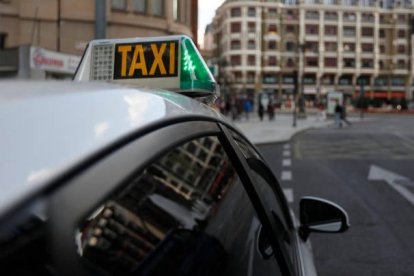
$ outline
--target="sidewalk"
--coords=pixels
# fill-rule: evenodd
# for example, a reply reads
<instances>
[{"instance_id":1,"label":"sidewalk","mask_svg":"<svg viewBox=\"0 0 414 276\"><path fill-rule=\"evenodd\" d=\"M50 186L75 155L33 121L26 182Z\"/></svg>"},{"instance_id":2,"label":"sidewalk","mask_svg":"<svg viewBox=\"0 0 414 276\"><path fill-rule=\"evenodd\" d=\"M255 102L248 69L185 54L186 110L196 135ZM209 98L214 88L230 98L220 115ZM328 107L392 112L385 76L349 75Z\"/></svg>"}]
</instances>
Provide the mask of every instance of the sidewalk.
<instances>
[{"instance_id":1,"label":"sidewalk","mask_svg":"<svg viewBox=\"0 0 414 276\"><path fill-rule=\"evenodd\" d=\"M247 136L252 143L256 144L276 143L288 141L296 134L302 131L312 128L318 128L334 124L334 119L324 119L315 115L308 115L306 119L297 119L297 127L292 127L293 119L291 114L280 114L280 113L275 116L275 121L269 121L267 117L261 122L258 116L251 114L249 121L244 118L238 121L235 121L235 125ZM356 118L348 118L351 122L360 120Z\"/></svg>"}]
</instances>

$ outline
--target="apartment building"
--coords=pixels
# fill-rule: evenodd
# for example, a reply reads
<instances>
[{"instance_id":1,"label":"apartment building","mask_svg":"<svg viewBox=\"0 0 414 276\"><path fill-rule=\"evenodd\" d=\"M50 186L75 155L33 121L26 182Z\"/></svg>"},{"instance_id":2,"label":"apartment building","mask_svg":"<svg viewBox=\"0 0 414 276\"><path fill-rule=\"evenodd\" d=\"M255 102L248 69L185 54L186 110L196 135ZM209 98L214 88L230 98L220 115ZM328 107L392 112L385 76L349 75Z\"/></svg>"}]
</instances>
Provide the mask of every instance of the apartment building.
<instances>
[{"instance_id":1,"label":"apartment building","mask_svg":"<svg viewBox=\"0 0 414 276\"><path fill-rule=\"evenodd\" d=\"M28 44L32 47L41 48L42 58L50 60L55 58L62 60L67 57L60 57L58 53L68 54L74 56L81 56L88 42L94 38L95 22L95 0L81 0L0 0L0 50L4 53L0 55L0 75L10 76L21 67L18 63L18 56L31 56L27 59L34 59L33 49L24 49L19 55L18 48ZM107 21L106 38L119 38L143 36L159 36L175 34L186 34L196 40L197 36L197 17L198 7L197 0L106 0L106 17ZM26 64L30 64L29 60Z\"/></svg>"},{"instance_id":2,"label":"apartment building","mask_svg":"<svg viewBox=\"0 0 414 276\"><path fill-rule=\"evenodd\" d=\"M299 79L298 91L311 103L330 91L341 91L352 97L358 97L362 89L365 97L375 99L379 103L413 98L413 81L414 65L413 58L412 21L414 10L411 1L337 0L299 0L271 1L227 1L217 10L213 23L216 61L220 66L220 82L228 88L227 94L246 95L251 98L261 91L279 99L292 99L295 75Z\"/></svg>"}]
</instances>

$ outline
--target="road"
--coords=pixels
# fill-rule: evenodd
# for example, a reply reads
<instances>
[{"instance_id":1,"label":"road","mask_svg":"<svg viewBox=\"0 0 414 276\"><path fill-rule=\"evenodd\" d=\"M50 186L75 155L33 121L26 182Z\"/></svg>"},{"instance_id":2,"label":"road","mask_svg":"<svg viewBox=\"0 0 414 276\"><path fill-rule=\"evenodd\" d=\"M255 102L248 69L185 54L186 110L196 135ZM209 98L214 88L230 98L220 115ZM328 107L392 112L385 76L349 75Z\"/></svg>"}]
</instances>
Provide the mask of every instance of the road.
<instances>
[{"instance_id":1,"label":"road","mask_svg":"<svg viewBox=\"0 0 414 276\"><path fill-rule=\"evenodd\" d=\"M334 201L346 209L350 217L351 227L348 232L341 234L311 234L317 270L322 275L414 275L414 116L385 115L368 118L349 127L337 128L333 126L306 131L294 137L289 143L265 145L259 147L275 173L279 178L297 216L300 197L307 195L322 197Z\"/></svg>"}]
</instances>

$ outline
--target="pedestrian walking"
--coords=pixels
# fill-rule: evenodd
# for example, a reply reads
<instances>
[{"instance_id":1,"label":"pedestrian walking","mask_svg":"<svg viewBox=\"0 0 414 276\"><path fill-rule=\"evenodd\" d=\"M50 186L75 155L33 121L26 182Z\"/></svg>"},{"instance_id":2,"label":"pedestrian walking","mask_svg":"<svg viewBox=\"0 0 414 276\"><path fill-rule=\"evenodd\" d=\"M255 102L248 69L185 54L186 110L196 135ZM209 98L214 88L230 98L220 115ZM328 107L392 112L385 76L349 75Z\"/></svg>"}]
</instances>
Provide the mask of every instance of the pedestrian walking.
<instances>
[{"instance_id":1,"label":"pedestrian walking","mask_svg":"<svg viewBox=\"0 0 414 276\"><path fill-rule=\"evenodd\" d=\"M340 128L342 127L342 121L343 107L339 104L339 100L336 100L336 104L334 112L335 112L335 125Z\"/></svg>"},{"instance_id":2,"label":"pedestrian walking","mask_svg":"<svg viewBox=\"0 0 414 276\"><path fill-rule=\"evenodd\" d=\"M344 121L349 127L351 124L351 122L346 119L346 109L345 105L340 109L342 109L341 116L341 121Z\"/></svg>"},{"instance_id":3,"label":"pedestrian walking","mask_svg":"<svg viewBox=\"0 0 414 276\"><path fill-rule=\"evenodd\" d=\"M262 121L263 121L264 112L264 108L261 102L259 105L258 112L258 114L261 122Z\"/></svg>"},{"instance_id":4,"label":"pedestrian walking","mask_svg":"<svg viewBox=\"0 0 414 276\"><path fill-rule=\"evenodd\" d=\"M274 107L272 102L269 102L267 108L267 112L269 117L269 121L273 121L274 119Z\"/></svg>"},{"instance_id":5,"label":"pedestrian walking","mask_svg":"<svg viewBox=\"0 0 414 276\"><path fill-rule=\"evenodd\" d=\"M249 114L252 110L252 105L250 101L251 100L245 99L243 105L243 107L245 114L247 122L249 119Z\"/></svg>"}]
</instances>

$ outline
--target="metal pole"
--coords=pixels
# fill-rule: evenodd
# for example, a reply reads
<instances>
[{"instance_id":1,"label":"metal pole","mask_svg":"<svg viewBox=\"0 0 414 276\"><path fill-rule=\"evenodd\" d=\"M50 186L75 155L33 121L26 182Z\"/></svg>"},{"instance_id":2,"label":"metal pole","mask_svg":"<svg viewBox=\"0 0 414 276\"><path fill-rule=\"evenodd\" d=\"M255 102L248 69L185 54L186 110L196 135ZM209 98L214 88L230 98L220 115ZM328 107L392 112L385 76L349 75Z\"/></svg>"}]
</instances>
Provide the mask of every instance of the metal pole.
<instances>
[{"instance_id":1,"label":"metal pole","mask_svg":"<svg viewBox=\"0 0 414 276\"><path fill-rule=\"evenodd\" d=\"M95 39L101 39L106 38L106 0L95 0Z\"/></svg>"},{"instance_id":2,"label":"metal pole","mask_svg":"<svg viewBox=\"0 0 414 276\"><path fill-rule=\"evenodd\" d=\"M292 114L293 118L293 122L292 126L295 127L296 127L297 123L296 125L296 102L298 86L298 75L297 71L294 71L293 75L294 81L293 98L293 109Z\"/></svg>"},{"instance_id":3,"label":"metal pole","mask_svg":"<svg viewBox=\"0 0 414 276\"><path fill-rule=\"evenodd\" d=\"M365 102L364 99L364 83L365 81L361 79L360 82L360 118L362 121L363 117L363 110Z\"/></svg>"}]
</instances>

